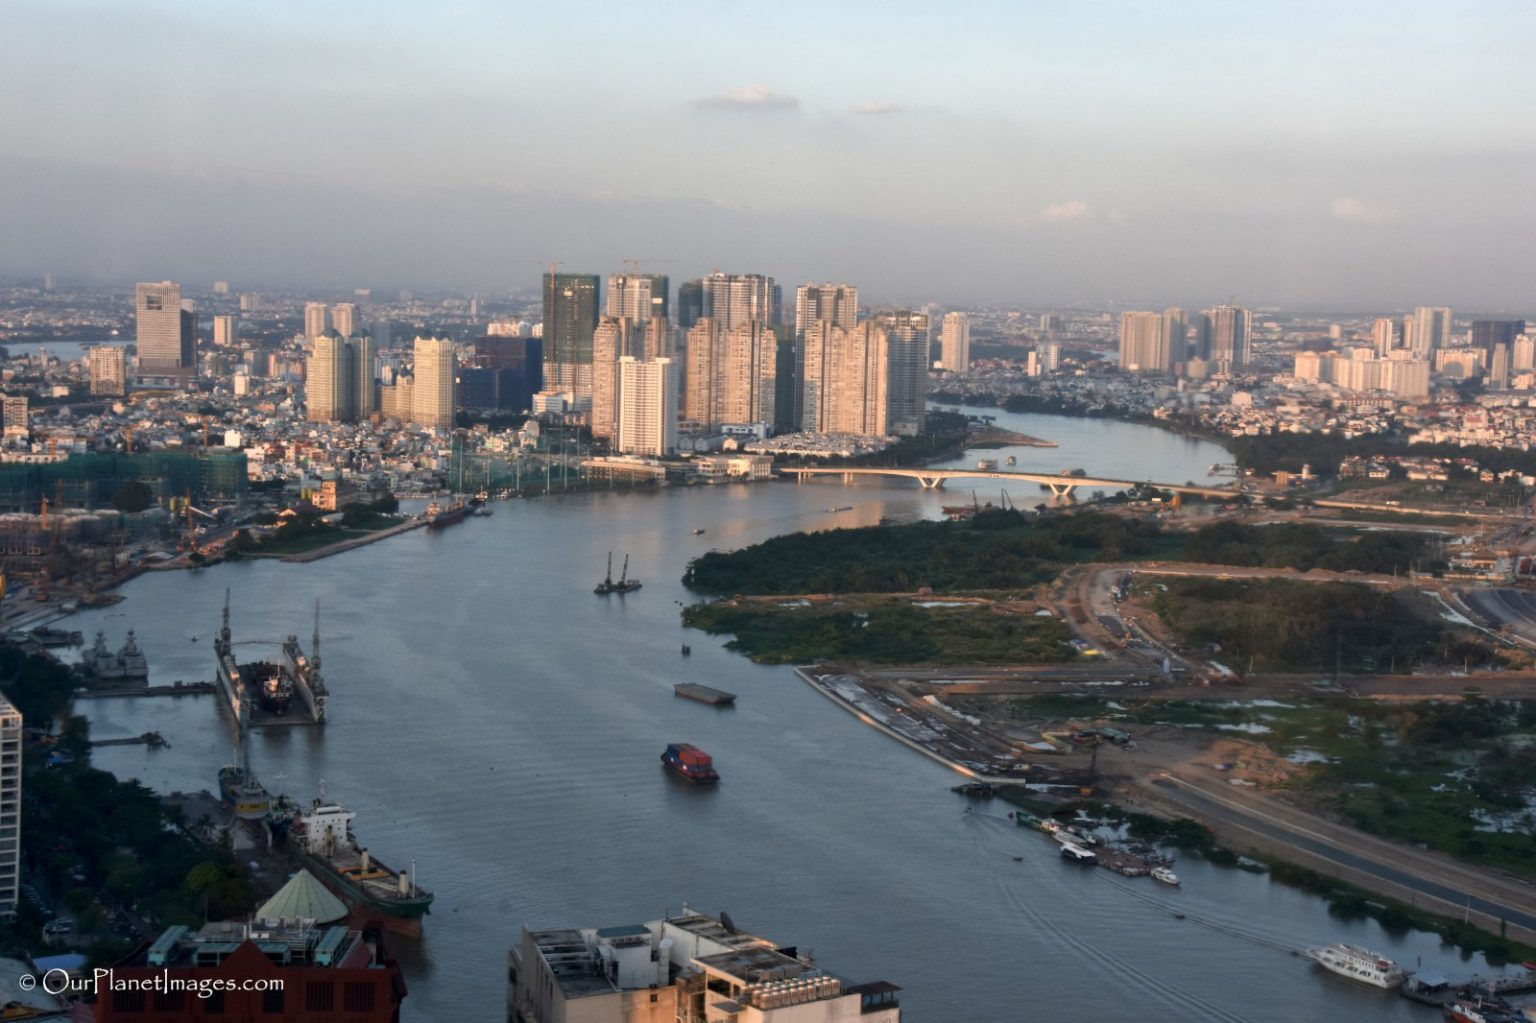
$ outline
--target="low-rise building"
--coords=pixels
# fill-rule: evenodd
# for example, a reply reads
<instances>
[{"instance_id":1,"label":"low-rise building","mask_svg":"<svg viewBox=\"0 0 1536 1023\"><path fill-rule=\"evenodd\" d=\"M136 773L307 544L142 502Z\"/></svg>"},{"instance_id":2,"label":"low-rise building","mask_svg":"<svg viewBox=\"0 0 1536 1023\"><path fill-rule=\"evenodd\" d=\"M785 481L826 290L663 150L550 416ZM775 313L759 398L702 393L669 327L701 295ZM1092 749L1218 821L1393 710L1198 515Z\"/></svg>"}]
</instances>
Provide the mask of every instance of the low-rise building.
<instances>
[{"instance_id":1,"label":"low-rise building","mask_svg":"<svg viewBox=\"0 0 1536 1023\"><path fill-rule=\"evenodd\" d=\"M898 986L882 981L851 985L793 948L738 930L723 913L720 920L691 911L685 906L681 914L648 923L603 928L524 930L521 943L509 952L508 1023L852 1023L900 1023Z\"/></svg>"}]
</instances>

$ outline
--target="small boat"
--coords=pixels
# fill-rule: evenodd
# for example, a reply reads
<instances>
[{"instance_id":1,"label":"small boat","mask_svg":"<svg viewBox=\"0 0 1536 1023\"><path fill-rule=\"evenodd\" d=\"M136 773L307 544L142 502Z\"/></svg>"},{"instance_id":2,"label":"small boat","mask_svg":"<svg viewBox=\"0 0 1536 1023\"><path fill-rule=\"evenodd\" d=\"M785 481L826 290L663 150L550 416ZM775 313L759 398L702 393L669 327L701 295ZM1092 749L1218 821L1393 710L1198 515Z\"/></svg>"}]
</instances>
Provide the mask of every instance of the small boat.
<instances>
[{"instance_id":1,"label":"small boat","mask_svg":"<svg viewBox=\"0 0 1536 1023\"><path fill-rule=\"evenodd\" d=\"M665 767L686 780L698 784L716 784L720 777L713 767L712 757L697 747L686 743L670 743L660 758Z\"/></svg>"},{"instance_id":2,"label":"small boat","mask_svg":"<svg viewBox=\"0 0 1536 1023\"><path fill-rule=\"evenodd\" d=\"M829 513L838 513L853 510L853 506L836 506L834 507L830 507L825 510Z\"/></svg>"},{"instance_id":3,"label":"small boat","mask_svg":"<svg viewBox=\"0 0 1536 1023\"><path fill-rule=\"evenodd\" d=\"M1097 863L1097 855L1093 851L1071 843L1062 845L1061 850L1062 858L1075 863L1086 865L1093 865Z\"/></svg>"},{"instance_id":4,"label":"small boat","mask_svg":"<svg viewBox=\"0 0 1536 1023\"><path fill-rule=\"evenodd\" d=\"M714 688L709 686L696 683L685 682L674 685L674 692L678 696L714 706L728 706L733 704L736 699L736 694Z\"/></svg>"},{"instance_id":5,"label":"small boat","mask_svg":"<svg viewBox=\"0 0 1536 1023\"><path fill-rule=\"evenodd\" d=\"M1518 1012L1507 1002L1502 999L1488 999L1480 997L1458 999L1444 1005L1444 1017L1454 1023L1523 1023L1527 1020L1526 1016Z\"/></svg>"},{"instance_id":6,"label":"small boat","mask_svg":"<svg viewBox=\"0 0 1536 1023\"><path fill-rule=\"evenodd\" d=\"M1152 869L1149 875L1155 880L1168 885L1178 887L1181 883L1178 877L1172 870L1165 866L1160 866Z\"/></svg>"},{"instance_id":7,"label":"small boat","mask_svg":"<svg viewBox=\"0 0 1536 1023\"><path fill-rule=\"evenodd\" d=\"M688 644L683 644L681 648L681 655L686 657L691 655L691 648Z\"/></svg>"},{"instance_id":8,"label":"small boat","mask_svg":"<svg viewBox=\"0 0 1536 1023\"><path fill-rule=\"evenodd\" d=\"M1025 858L1022 856L1013 856L1012 859L1016 862L1022 862Z\"/></svg>"},{"instance_id":9,"label":"small boat","mask_svg":"<svg viewBox=\"0 0 1536 1023\"><path fill-rule=\"evenodd\" d=\"M1330 946L1306 949L1303 954L1327 970L1348 978L1382 988L1398 987L1406 975L1392 960L1366 949L1346 944L1335 944Z\"/></svg>"},{"instance_id":10,"label":"small boat","mask_svg":"<svg viewBox=\"0 0 1536 1023\"><path fill-rule=\"evenodd\" d=\"M1006 465L1013 466L1017 464L1017 460L1016 456L1009 455L1006 459Z\"/></svg>"},{"instance_id":11,"label":"small boat","mask_svg":"<svg viewBox=\"0 0 1536 1023\"><path fill-rule=\"evenodd\" d=\"M976 469L983 471L997 470L998 464L995 459L981 459L976 464Z\"/></svg>"},{"instance_id":12,"label":"small boat","mask_svg":"<svg viewBox=\"0 0 1536 1023\"><path fill-rule=\"evenodd\" d=\"M696 536L705 534L706 530L703 528L694 528L691 533Z\"/></svg>"},{"instance_id":13,"label":"small boat","mask_svg":"<svg viewBox=\"0 0 1536 1023\"><path fill-rule=\"evenodd\" d=\"M1176 919L1182 920L1186 918L1186 914L1181 911L1176 911L1171 915Z\"/></svg>"}]
</instances>

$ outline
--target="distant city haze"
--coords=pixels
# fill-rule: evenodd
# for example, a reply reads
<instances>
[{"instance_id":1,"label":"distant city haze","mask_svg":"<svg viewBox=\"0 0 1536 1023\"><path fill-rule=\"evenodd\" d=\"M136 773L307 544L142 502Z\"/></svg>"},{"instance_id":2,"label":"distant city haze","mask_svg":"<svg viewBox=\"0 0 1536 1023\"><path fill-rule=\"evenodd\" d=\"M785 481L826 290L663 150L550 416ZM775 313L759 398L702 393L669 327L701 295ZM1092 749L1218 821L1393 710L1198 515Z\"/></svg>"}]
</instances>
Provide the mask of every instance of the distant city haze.
<instances>
[{"instance_id":1,"label":"distant city haze","mask_svg":"<svg viewBox=\"0 0 1536 1023\"><path fill-rule=\"evenodd\" d=\"M1233 301L1251 307L1524 309L1532 303L1531 238L1536 236L1536 77L1529 69L1536 5L1528 3L963 3L370 4L11 3L0 14L0 274L337 288L362 286L534 291L553 258L564 272L610 275L627 264L685 281L716 268L798 281L851 281L866 304L1116 303L1145 308Z\"/></svg>"}]
</instances>

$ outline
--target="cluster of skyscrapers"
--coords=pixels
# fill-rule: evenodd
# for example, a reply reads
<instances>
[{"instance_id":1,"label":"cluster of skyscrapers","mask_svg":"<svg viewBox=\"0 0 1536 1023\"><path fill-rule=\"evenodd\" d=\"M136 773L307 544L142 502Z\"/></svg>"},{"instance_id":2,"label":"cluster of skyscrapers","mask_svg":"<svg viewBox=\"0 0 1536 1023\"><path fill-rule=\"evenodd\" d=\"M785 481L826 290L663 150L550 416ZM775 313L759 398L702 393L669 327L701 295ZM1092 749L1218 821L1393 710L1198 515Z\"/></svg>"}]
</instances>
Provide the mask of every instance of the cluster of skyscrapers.
<instances>
[{"instance_id":1,"label":"cluster of skyscrapers","mask_svg":"<svg viewBox=\"0 0 1536 1023\"><path fill-rule=\"evenodd\" d=\"M1190 316L1181 308L1171 308L1158 312L1137 311L1122 313L1120 323L1119 366L1127 372L1165 375L1177 374L1196 379L1217 373L1239 369L1249 362L1252 327L1251 310L1231 305L1221 305Z\"/></svg>"},{"instance_id":2,"label":"cluster of skyscrapers","mask_svg":"<svg viewBox=\"0 0 1536 1023\"><path fill-rule=\"evenodd\" d=\"M903 310L860 318L857 289L847 284L805 284L796 290L793 324L783 322L782 291L770 276L716 272L679 286L676 323L669 315L669 281L666 275L630 273L608 277L606 304L600 305L601 282L597 275L550 272L543 277L544 387L568 394L575 410L588 412L593 434L623 453L664 454L674 449L678 431L758 433L800 431L885 436L917 433L921 428L930 336L928 314ZM968 361L969 327L961 316L946 323L946 361L962 371Z\"/></svg>"},{"instance_id":3,"label":"cluster of skyscrapers","mask_svg":"<svg viewBox=\"0 0 1536 1023\"><path fill-rule=\"evenodd\" d=\"M1411 315L1400 318L1382 317L1373 321L1370 342L1334 351L1297 353L1293 373L1298 380L1328 383L1347 391L1382 391L1404 399L1429 396L1431 371L1453 378L1483 376L1491 388L1507 387L1512 373L1536 370L1536 338L1526 334L1524 320L1473 320L1466 345L1453 347L1452 310L1445 307L1418 307Z\"/></svg>"}]
</instances>

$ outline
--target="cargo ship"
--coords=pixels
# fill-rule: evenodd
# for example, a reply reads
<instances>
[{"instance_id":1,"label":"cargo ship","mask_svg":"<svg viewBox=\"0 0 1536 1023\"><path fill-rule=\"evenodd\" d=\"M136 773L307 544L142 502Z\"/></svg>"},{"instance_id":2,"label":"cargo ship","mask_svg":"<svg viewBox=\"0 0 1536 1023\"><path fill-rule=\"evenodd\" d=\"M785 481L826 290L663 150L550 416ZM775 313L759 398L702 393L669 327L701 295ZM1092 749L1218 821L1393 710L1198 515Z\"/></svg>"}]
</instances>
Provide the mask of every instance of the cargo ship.
<instances>
[{"instance_id":1,"label":"cargo ship","mask_svg":"<svg viewBox=\"0 0 1536 1023\"><path fill-rule=\"evenodd\" d=\"M326 886L366 918L381 918L389 929L420 935L423 917L429 913L434 896L415 883L414 872L397 872L372 856L368 850L358 844L350 825L356 814L335 803L324 800L323 796L313 801L307 812L298 815L290 828L299 859Z\"/></svg>"},{"instance_id":2,"label":"cargo ship","mask_svg":"<svg viewBox=\"0 0 1536 1023\"><path fill-rule=\"evenodd\" d=\"M245 720L249 724L323 724L325 720L327 691L320 669L319 650L319 603L315 603L315 623L311 649L313 656L306 657L296 636L290 634L283 644L281 661L275 662L261 661L239 664L233 655L230 622L230 595L227 589L220 631L215 641L217 683L235 721Z\"/></svg>"},{"instance_id":3,"label":"cargo ship","mask_svg":"<svg viewBox=\"0 0 1536 1023\"><path fill-rule=\"evenodd\" d=\"M719 775L714 769L711 756L695 746L685 743L670 743L661 756L661 761L665 767L681 777L696 784L716 784L719 780Z\"/></svg>"},{"instance_id":4,"label":"cargo ship","mask_svg":"<svg viewBox=\"0 0 1536 1023\"><path fill-rule=\"evenodd\" d=\"M472 510L469 504L461 500L450 503L446 508L433 501L426 507L427 526L428 530L439 530L462 521Z\"/></svg>"},{"instance_id":5,"label":"cargo ship","mask_svg":"<svg viewBox=\"0 0 1536 1023\"><path fill-rule=\"evenodd\" d=\"M616 583L611 576L612 553L609 551L607 571L604 580L594 588L594 593L598 595L608 595L616 593L622 595L632 592L641 588L641 581L629 579L627 575L628 555L625 555L620 578Z\"/></svg>"},{"instance_id":6,"label":"cargo ship","mask_svg":"<svg viewBox=\"0 0 1536 1023\"><path fill-rule=\"evenodd\" d=\"M714 688L706 685L685 682L674 685L675 695L714 706L728 706L733 705L736 698L736 694Z\"/></svg>"}]
</instances>

